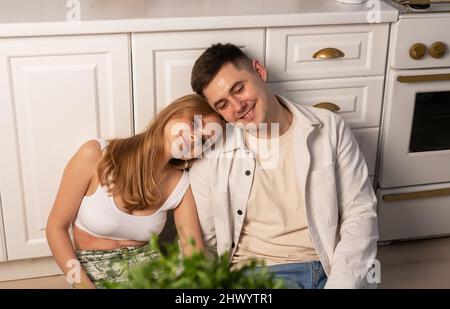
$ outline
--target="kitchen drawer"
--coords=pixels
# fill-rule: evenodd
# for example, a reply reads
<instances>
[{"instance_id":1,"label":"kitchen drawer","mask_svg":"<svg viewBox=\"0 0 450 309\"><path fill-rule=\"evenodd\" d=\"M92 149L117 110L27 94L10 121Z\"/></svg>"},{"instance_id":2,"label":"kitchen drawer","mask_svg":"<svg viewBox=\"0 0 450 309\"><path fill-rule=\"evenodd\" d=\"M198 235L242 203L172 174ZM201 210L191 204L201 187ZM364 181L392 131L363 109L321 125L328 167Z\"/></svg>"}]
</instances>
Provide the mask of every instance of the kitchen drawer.
<instances>
[{"instance_id":1,"label":"kitchen drawer","mask_svg":"<svg viewBox=\"0 0 450 309\"><path fill-rule=\"evenodd\" d=\"M274 28L267 29L266 65L269 69L269 81L299 80L357 76L384 75L387 51L389 24L369 24L367 25L353 25L331 26ZM320 54L314 58L315 53ZM335 49L333 53L330 48ZM339 56L337 51L341 52Z\"/></svg>"},{"instance_id":2,"label":"kitchen drawer","mask_svg":"<svg viewBox=\"0 0 450 309\"><path fill-rule=\"evenodd\" d=\"M435 190L450 189L450 183L436 185L413 186L391 189L381 189L377 190L378 204L378 223L380 236L378 240L383 241L427 237L450 234L450 195L424 197L420 197L420 194L433 195L433 192L443 192ZM416 193L416 197L406 194Z\"/></svg>"},{"instance_id":3,"label":"kitchen drawer","mask_svg":"<svg viewBox=\"0 0 450 309\"><path fill-rule=\"evenodd\" d=\"M272 83L268 84L274 92L283 96L299 104L312 106L322 102L330 102L336 105L340 108L339 114L351 128L378 127L380 123L384 78L383 76L375 76L377 77L353 78L326 80L295 81Z\"/></svg>"}]
</instances>

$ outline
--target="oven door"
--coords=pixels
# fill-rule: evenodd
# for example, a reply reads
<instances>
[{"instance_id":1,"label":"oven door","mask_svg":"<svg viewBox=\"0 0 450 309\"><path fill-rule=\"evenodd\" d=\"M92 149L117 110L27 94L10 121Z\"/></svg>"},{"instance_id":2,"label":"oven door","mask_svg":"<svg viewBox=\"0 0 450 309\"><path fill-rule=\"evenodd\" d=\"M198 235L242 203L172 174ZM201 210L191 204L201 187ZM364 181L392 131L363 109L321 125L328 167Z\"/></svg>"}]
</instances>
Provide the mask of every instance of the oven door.
<instances>
[{"instance_id":1,"label":"oven door","mask_svg":"<svg viewBox=\"0 0 450 309\"><path fill-rule=\"evenodd\" d=\"M425 70L389 70L387 79L385 107L382 128L381 148L378 180L380 187L387 188L414 185L446 182L450 181L450 69L427 69Z\"/></svg>"}]
</instances>

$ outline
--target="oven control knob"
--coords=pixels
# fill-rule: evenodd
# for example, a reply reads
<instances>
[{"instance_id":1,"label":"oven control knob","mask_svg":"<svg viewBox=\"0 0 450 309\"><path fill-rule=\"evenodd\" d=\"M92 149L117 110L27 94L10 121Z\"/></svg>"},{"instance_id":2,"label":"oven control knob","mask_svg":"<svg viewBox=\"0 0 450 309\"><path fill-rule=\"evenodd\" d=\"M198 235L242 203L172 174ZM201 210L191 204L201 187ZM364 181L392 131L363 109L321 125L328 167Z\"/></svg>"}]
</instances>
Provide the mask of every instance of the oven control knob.
<instances>
[{"instance_id":1,"label":"oven control knob","mask_svg":"<svg viewBox=\"0 0 450 309\"><path fill-rule=\"evenodd\" d=\"M413 59L417 60L421 59L425 56L427 49L425 45L421 43L416 43L410 48L409 53L410 57Z\"/></svg>"},{"instance_id":2,"label":"oven control knob","mask_svg":"<svg viewBox=\"0 0 450 309\"><path fill-rule=\"evenodd\" d=\"M435 42L430 46L429 51L430 55L434 58L439 58L443 57L446 52L447 48L446 49L446 44L442 42Z\"/></svg>"}]
</instances>

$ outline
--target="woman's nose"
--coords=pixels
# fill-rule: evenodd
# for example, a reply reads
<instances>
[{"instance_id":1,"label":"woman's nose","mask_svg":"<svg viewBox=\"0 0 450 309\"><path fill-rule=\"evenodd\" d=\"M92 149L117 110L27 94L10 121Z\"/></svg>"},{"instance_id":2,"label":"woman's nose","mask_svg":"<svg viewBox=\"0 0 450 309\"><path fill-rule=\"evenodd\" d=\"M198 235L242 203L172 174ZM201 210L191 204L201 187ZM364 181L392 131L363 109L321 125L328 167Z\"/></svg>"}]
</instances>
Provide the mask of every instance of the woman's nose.
<instances>
[{"instance_id":1,"label":"woman's nose","mask_svg":"<svg viewBox=\"0 0 450 309\"><path fill-rule=\"evenodd\" d=\"M195 134L191 134L191 143L193 143L195 145L200 144L202 140L201 137L202 136L198 133L193 133Z\"/></svg>"}]
</instances>

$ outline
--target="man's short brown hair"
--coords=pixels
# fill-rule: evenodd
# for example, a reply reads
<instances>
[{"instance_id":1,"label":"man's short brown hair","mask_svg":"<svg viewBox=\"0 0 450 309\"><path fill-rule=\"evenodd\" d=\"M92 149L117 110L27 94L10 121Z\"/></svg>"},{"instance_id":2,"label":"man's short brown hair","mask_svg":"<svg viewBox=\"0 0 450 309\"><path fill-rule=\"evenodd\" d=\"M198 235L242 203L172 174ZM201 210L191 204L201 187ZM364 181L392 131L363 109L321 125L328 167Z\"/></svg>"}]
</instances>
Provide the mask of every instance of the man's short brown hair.
<instances>
[{"instance_id":1,"label":"man's short brown hair","mask_svg":"<svg viewBox=\"0 0 450 309\"><path fill-rule=\"evenodd\" d=\"M203 52L203 53L196 61L192 70L191 79L191 87L197 94L204 97L203 91L217 74L224 64L229 63L233 63L237 69L242 67L251 68L252 61L240 48L230 43L224 44L219 43L211 46Z\"/></svg>"}]
</instances>

